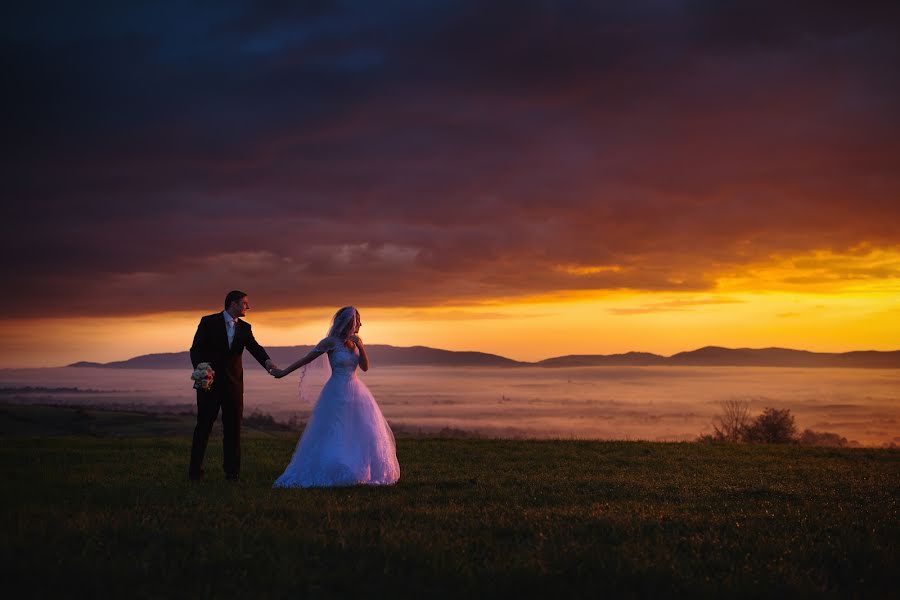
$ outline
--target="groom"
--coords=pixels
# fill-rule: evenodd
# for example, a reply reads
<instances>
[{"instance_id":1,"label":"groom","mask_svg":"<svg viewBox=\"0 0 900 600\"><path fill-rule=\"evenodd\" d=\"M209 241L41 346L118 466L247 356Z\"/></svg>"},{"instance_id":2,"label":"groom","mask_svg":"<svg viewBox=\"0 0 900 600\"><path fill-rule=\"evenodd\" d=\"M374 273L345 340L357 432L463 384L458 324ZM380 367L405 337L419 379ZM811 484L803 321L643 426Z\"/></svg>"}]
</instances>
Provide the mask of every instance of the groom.
<instances>
[{"instance_id":1,"label":"groom","mask_svg":"<svg viewBox=\"0 0 900 600\"><path fill-rule=\"evenodd\" d=\"M190 480L199 480L203 478L203 459L212 427L221 408L223 429L224 469L227 480L238 480L240 467L240 432L243 409L243 382L242 353L245 348L270 373L276 367L266 352L255 340L249 323L239 320L250 308L246 293L234 290L228 293L224 301L225 311L202 317L197 329L190 352L191 361L195 369L199 363L206 362L210 364L214 372L213 382L209 390L197 389L197 424L194 431L189 470Z\"/></svg>"}]
</instances>

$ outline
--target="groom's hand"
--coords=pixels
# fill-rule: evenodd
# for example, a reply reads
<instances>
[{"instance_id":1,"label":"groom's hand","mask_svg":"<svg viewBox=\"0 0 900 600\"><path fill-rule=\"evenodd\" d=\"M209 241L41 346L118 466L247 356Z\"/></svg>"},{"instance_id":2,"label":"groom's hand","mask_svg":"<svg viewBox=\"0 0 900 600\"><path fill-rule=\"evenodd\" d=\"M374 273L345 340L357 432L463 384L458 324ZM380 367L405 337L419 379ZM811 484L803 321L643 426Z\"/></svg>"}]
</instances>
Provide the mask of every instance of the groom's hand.
<instances>
[{"instance_id":1,"label":"groom's hand","mask_svg":"<svg viewBox=\"0 0 900 600\"><path fill-rule=\"evenodd\" d=\"M275 368L270 371L271 376L272 375L277 379L283 378L286 375L284 371L276 368Z\"/></svg>"},{"instance_id":2,"label":"groom's hand","mask_svg":"<svg viewBox=\"0 0 900 600\"><path fill-rule=\"evenodd\" d=\"M270 359L265 362L265 367L267 371L269 374L273 374L273 371L278 370L278 369L274 362Z\"/></svg>"}]
</instances>

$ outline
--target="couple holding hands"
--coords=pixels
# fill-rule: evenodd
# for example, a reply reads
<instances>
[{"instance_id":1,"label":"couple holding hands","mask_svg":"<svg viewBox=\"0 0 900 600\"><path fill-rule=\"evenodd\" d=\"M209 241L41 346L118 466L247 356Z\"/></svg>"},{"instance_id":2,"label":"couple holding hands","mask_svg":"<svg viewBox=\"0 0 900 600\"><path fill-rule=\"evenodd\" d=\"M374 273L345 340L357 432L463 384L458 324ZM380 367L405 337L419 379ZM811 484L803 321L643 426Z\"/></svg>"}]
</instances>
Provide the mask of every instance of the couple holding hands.
<instances>
[{"instance_id":1,"label":"couple holding hands","mask_svg":"<svg viewBox=\"0 0 900 600\"><path fill-rule=\"evenodd\" d=\"M332 374L321 391L306 427L284 472L274 483L274 487L322 487L364 485L388 485L398 482L400 474L394 436L370 391L357 376L357 368L368 371L369 363L365 348L357 333L362 323L358 312L352 305L336 311L327 335L307 354L285 369L279 369L253 336L250 324L240 320L250 308L246 292L230 291L225 298L225 311L202 317L189 352L194 369L206 362L214 375L208 385L197 386L197 424L194 431L188 476L193 480L203 479L203 459L212 427L221 409L223 428L224 470L227 479L238 480L240 468L240 433L243 410L243 380L242 355L245 348L274 377L281 378L327 353Z\"/></svg>"}]
</instances>

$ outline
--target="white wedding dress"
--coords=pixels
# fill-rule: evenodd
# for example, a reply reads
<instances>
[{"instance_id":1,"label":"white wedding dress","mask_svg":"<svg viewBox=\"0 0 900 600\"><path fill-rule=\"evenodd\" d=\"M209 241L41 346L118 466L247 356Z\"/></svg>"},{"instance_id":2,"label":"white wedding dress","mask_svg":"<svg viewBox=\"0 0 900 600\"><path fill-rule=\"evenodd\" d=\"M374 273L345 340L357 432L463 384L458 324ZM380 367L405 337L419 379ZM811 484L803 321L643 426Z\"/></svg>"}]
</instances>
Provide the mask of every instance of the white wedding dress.
<instances>
[{"instance_id":1,"label":"white wedding dress","mask_svg":"<svg viewBox=\"0 0 900 600\"><path fill-rule=\"evenodd\" d=\"M394 436L370 391L357 375L359 360L358 349L349 350L340 339L330 337L321 341L316 349L327 353L332 373L322 390L291 460L284 472L274 483L274 487L323 487L365 485L388 485L396 483L400 476Z\"/></svg>"}]
</instances>

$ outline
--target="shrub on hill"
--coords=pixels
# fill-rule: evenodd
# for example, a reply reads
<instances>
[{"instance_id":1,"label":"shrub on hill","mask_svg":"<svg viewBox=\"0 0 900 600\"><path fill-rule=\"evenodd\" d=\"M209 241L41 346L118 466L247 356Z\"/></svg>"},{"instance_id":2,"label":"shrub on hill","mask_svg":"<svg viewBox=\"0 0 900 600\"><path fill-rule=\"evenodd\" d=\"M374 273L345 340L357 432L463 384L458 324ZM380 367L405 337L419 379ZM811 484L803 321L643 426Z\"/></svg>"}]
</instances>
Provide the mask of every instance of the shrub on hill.
<instances>
[{"instance_id":1,"label":"shrub on hill","mask_svg":"<svg viewBox=\"0 0 900 600\"><path fill-rule=\"evenodd\" d=\"M807 428L801 434L797 434L794 418L789 409L766 408L763 413L752 419L749 415L749 403L742 400L729 400L721 404L722 412L713 419L714 433L698 436L697 441L703 443L736 443L787 444L792 443L811 446L844 447L859 446L858 442L850 441L836 433L815 431Z\"/></svg>"},{"instance_id":2,"label":"shrub on hill","mask_svg":"<svg viewBox=\"0 0 900 600\"><path fill-rule=\"evenodd\" d=\"M725 441L734 442L741 441L750 423L750 415L749 404L746 400L732 399L721 403L721 414L714 419L713 427L714 427L713 441Z\"/></svg>"},{"instance_id":3,"label":"shrub on hill","mask_svg":"<svg viewBox=\"0 0 900 600\"><path fill-rule=\"evenodd\" d=\"M714 418L713 425L714 433L702 435L696 441L707 443L741 442L746 443L793 443L797 441L794 418L789 409L782 409L766 408L763 413L754 418L750 419L749 404L744 400L729 400L721 404L722 412Z\"/></svg>"},{"instance_id":4,"label":"shrub on hill","mask_svg":"<svg viewBox=\"0 0 900 600\"><path fill-rule=\"evenodd\" d=\"M774 444L796 443L801 445L843 447L858 445L833 432L818 432L807 428L798 436L794 418L789 409L766 408L764 412L751 420L749 410L749 403L742 400L729 400L721 404L722 412L713 419L713 433L699 436L696 441L704 443L723 443L732 442Z\"/></svg>"},{"instance_id":5,"label":"shrub on hill","mask_svg":"<svg viewBox=\"0 0 900 600\"><path fill-rule=\"evenodd\" d=\"M824 446L835 447L845 447L849 445L847 438L843 437L836 433L830 432L817 432L810 429L805 429L798 439L798 443L802 445Z\"/></svg>"},{"instance_id":6,"label":"shrub on hill","mask_svg":"<svg viewBox=\"0 0 900 600\"><path fill-rule=\"evenodd\" d=\"M745 441L752 443L772 443L780 444L796 442L796 428L794 418L789 409L766 408L746 429L744 435Z\"/></svg>"}]
</instances>

